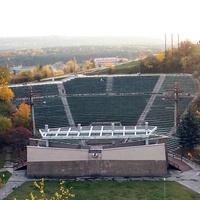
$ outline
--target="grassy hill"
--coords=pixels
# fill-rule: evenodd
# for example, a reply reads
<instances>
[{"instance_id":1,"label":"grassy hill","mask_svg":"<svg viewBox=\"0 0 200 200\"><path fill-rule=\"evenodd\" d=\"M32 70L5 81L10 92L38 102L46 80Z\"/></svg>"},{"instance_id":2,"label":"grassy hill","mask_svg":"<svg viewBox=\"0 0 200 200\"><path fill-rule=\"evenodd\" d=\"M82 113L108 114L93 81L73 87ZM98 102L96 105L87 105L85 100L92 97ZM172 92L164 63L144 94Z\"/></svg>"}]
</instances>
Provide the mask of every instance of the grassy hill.
<instances>
[{"instance_id":1,"label":"grassy hill","mask_svg":"<svg viewBox=\"0 0 200 200\"><path fill-rule=\"evenodd\" d=\"M96 71L91 73L86 74L89 75L98 75L113 74L131 74L136 73L137 69L138 61L134 61L130 62L116 66L115 67L114 71L112 73L111 70L109 67L105 69Z\"/></svg>"}]
</instances>

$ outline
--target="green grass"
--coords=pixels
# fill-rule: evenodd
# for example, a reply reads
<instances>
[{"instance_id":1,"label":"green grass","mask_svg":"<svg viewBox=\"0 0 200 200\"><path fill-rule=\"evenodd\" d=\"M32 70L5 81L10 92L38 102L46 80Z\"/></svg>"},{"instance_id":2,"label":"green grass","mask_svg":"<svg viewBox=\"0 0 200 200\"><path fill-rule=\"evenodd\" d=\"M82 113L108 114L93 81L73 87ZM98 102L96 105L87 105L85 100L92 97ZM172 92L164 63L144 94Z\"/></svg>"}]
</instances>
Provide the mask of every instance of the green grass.
<instances>
[{"instance_id":1,"label":"green grass","mask_svg":"<svg viewBox=\"0 0 200 200\"><path fill-rule=\"evenodd\" d=\"M115 67L115 72L112 74L130 74L135 73L135 72L134 68L138 65L138 61L134 61L124 64L119 65ZM107 69L96 71L97 72L88 73L88 75L97 75L110 74L110 70L109 68L105 68Z\"/></svg>"},{"instance_id":2,"label":"green grass","mask_svg":"<svg viewBox=\"0 0 200 200\"><path fill-rule=\"evenodd\" d=\"M0 172L0 188L4 186L4 185L8 180L12 174L10 172L6 171L2 172ZM4 178L3 176L4 174Z\"/></svg>"},{"instance_id":3,"label":"green grass","mask_svg":"<svg viewBox=\"0 0 200 200\"><path fill-rule=\"evenodd\" d=\"M76 195L76 197L71 199L78 200L145 200L159 200L164 198L164 181L126 181L122 182L112 181L69 181L64 184L68 188L72 187L74 188L70 191ZM187 188L176 182L171 182L165 181L166 195L166 200L200 200L200 195L197 193ZM39 196L38 190L33 186L33 182L26 182L6 198L6 200L11 200L16 197L20 200L22 200L29 197L29 193L32 191L34 194ZM59 190L59 181L45 181L45 192L47 195L49 197L57 191Z\"/></svg>"}]
</instances>

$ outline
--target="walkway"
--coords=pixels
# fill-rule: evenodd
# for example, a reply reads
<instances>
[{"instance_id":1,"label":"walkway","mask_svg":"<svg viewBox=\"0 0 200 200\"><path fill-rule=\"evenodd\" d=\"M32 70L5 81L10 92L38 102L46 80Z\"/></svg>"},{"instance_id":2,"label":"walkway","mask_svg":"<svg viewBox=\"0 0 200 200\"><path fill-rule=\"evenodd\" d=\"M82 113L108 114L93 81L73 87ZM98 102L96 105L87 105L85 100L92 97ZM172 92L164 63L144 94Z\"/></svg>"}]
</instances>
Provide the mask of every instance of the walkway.
<instances>
[{"instance_id":1,"label":"walkway","mask_svg":"<svg viewBox=\"0 0 200 200\"><path fill-rule=\"evenodd\" d=\"M200 194L200 166L194 163L190 162L191 163L187 163L191 168L191 170L183 171L184 172L176 170L171 170L169 175L167 179L165 180L170 181L176 181L183 185Z\"/></svg>"},{"instance_id":2,"label":"walkway","mask_svg":"<svg viewBox=\"0 0 200 200\"><path fill-rule=\"evenodd\" d=\"M152 93L153 93L150 98L144 110L139 119L137 123L137 126L141 126L144 122L147 115L150 109L153 104L154 101L156 97L158 92L159 92L162 85L165 79L166 75L160 75L160 76L156 84Z\"/></svg>"},{"instance_id":3,"label":"walkway","mask_svg":"<svg viewBox=\"0 0 200 200\"><path fill-rule=\"evenodd\" d=\"M75 126L75 123L70 109L67 99L65 95L66 93L65 89L63 85L63 83L61 83L57 84L58 89L59 93L59 94L61 97L61 99L63 103L67 118L70 126Z\"/></svg>"},{"instance_id":4,"label":"walkway","mask_svg":"<svg viewBox=\"0 0 200 200\"><path fill-rule=\"evenodd\" d=\"M113 76L108 76L107 79L106 92L112 92L113 86Z\"/></svg>"}]
</instances>

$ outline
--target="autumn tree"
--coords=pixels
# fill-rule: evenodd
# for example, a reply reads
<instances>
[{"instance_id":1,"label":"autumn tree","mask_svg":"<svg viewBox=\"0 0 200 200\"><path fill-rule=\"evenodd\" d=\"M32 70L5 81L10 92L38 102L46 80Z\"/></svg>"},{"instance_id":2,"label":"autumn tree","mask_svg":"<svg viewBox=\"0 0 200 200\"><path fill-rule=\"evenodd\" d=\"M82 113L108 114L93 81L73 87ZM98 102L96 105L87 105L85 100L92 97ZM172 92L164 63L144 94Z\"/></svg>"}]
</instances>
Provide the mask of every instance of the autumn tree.
<instances>
[{"instance_id":1,"label":"autumn tree","mask_svg":"<svg viewBox=\"0 0 200 200\"><path fill-rule=\"evenodd\" d=\"M14 96L14 94L12 90L6 86L4 85L5 86L1 86L0 89L0 99L6 103L10 103Z\"/></svg>"},{"instance_id":2,"label":"autumn tree","mask_svg":"<svg viewBox=\"0 0 200 200\"><path fill-rule=\"evenodd\" d=\"M178 51L179 49L179 52L181 56L182 57L189 56L193 54L195 52L196 46L195 44L188 40L181 42Z\"/></svg>"},{"instance_id":3,"label":"autumn tree","mask_svg":"<svg viewBox=\"0 0 200 200\"><path fill-rule=\"evenodd\" d=\"M62 69L64 73L65 74L77 72L79 70L79 66L78 66L75 58L71 60L66 63L62 68Z\"/></svg>"},{"instance_id":4,"label":"autumn tree","mask_svg":"<svg viewBox=\"0 0 200 200\"><path fill-rule=\"evenodd\" d=\"M44 66L43 66L39 73L40 73L41 77L44 78L52 77L54 74L52 67L48 65Z\"/></svg>"},{"instance_id":5,"label":"autumn tree","mask_svg":"<svg viewBox=\"0 0 200 200\"><path fill-rule=\"evenodd\" d=\"M81 69L83 70L87 70L91 69L96 68L96 66L94 60L95 59L92 59L85 61L84 64L83 64Z\"/></svg>"},{"instance_id":6,"label":"autumn tree","mask_svg":"<svg viewBox=\"0 0 200 200\"><path fill-rule=\"evenodd\" d=\"M9 68L4 66L1 66L0 69L0 86L3 85L5 85L9 83L11 79L11 76Z\"/></svg>"},{"instance_id":7,"label":"autumn tree","mask_svg":"<svg viewBox=\"0 0 200 200\"><path fill-rule=\"evenodd\" d=\"M16 148L24 148L26 146L27 142L32 135L31 130L30 132L27 128L23 127L17 127L12 129L7 132L7 137L6 139L7 145L12 146Z\"/></svg>"},{"instance_id":8,"label":"autumn tree","mask_svg":"<svg viewBox=\"0 0 200 200\"><path fill-rule=\"evenodd\" d=\"M30 127L30 106L23 101L20 105L16 112L13 116L13 125L14 127L18 126L22 126L28 128Z\"/></svg>"},{"instance_id":9,"label":"autumn tree","mask_svg":"<svg viewBox=\"0 0 200 200\"><path fill-rule=\"evenodd\" d=\"M109 66L108 64L109 70L109 74L114 74L115 72L115 65L111 64Z\"/></svg>"},{"instance_id":10,"label":"autumn tree","mask_svg":"<svg viewBox=\"0 0 200 200\"><path fill-rule=\"evenodd\" d=\"M165 52L159 52L156 56L156 58L159 59L157 60L161 62L164 61L165 57Z\"/></svg>"}]
</instances>

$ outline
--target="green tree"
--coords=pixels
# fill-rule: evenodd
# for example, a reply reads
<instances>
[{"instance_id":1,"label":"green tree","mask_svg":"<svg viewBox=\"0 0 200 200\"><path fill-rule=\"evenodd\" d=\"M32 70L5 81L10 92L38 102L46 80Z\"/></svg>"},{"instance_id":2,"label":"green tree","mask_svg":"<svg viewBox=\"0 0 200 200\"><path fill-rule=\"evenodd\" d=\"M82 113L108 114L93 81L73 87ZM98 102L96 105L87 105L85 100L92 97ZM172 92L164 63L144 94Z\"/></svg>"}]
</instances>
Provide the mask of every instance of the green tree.
<instances>
[{"instance_id":1,"label":"green tree","mask_svg":"<svg viewBox=\"0 0 200 200\"><path fill-rule=\"evenodd\" d=\"M0 116L0 132L3 131L7 131L11 129L12 125L11 119L6 117Z\"/></svg>"},{"instance_id":2,"label":"green tree","mask_svg":"<svg viewBox=\"0 0 200 200\"><path fill-rule=\"evenodd\" d=\"M20 82L29 82L34 80L34 78L33 74L31 70L27 70L20 72L20 74L18 76L19 81L20 79Z\"/></svg>"},{"instance_id":3,"label":"green tree","mask_svg":"<svg viewBox=\"0 0 200 200\"><path fill-rule=\"evenodd\" d=\"M191 108L190 108L182 119L178 127L177 134L177 135L179 139L179 143L183 149L184 148L191 150L197 145L200 143L200 136L198 124L197 119L195 115L195 114Z\"/></svg>"}]
</instances>

